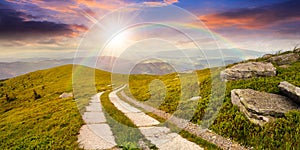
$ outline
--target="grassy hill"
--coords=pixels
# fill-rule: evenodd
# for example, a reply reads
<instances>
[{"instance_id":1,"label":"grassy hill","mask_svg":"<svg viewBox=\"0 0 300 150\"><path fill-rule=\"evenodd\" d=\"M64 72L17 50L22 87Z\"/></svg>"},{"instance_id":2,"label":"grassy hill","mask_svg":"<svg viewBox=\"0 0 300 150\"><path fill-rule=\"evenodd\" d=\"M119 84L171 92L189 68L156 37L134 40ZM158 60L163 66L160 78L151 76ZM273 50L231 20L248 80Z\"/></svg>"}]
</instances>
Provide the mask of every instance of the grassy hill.
<instances>
[{"instance_id":1,"label":"grassy hill","mask_svg":"<svg viewBox=\"0 0 300 150\"><path fill-rule=\"evenodd\" d=\"M111 74L107 72L96 70L87 67L79 66L67 65L63 66L34 72L7 80L0 81L0 149L78 149L77 138L79 130L83 123L80 115L91 96L97 92L102 91L111 90ZM265 77L253 79L230 81L226 83L225 99L223 103L219 114L210 129L219 134L239 142L244 145L258 149L300 149L300 111L294 111L288 112L285 117L281 118L269 123L262 127L252 123L241 113L237 107L232 105L230 101L230 90L238 88L249 88L260 91L264 91L274 93L280 93L277 85L282 81L288 81L300 87L300 63L299 61L286 68L281 68L276 65L278 74L276 77ZM192 122L200 124L203 118L212 95L218 93L218 90L211 90L213 86L218 87L218 85L212 84L212 79L218 79L220 68L214 68L214 72L210 69L206 69L197 71L197 81L196 83L193 74L178 74L174 73L162 76L148 75L133 75L129 76L129 82L130 88L127 88L125 92L133 96L140 101L146 101L151 105L168 112L172 113L176 111L176 115L185 118L191 118ZM75 95L76 101L72 98L66 99L59 99L59 94L73 91ZM200 95L202 98L197 101L190 101L187 99ZM118 79L124 80L128 76L120 75L114 81L118 85ZM253 61L266 61L261 58ZM181 96L184 101L179 101ZM95 73L95 77L89 77ZM181 111L177 111L179 105ZM182 92L185 88L188 91ZM185 81L180 82L180 79ZM149 89L150 85L152 92ZM151 97L150 101L147 101Z\"/></svg>"},{"instance_id":2,"label":"grassy hill","mask_svg":"<svg viewBox=\"0 0 300 150\"><path fill-rule=\"evenodd\" d=\"M269 123L262 127L250 122L244 114L239 111L238 107L232 105L230 97L230 91L233 89L243 89L248 88L260 91L281 94L279 91L278 84L282 81L287 81L297 86L300 86L300 61L291 64L289 68L283 68L276 66L277 70L277 76L273 77L265 77L242 80L230 81L226 82L226 86L225 99L216 119L210 128L217 133L224 136L255 149L300 149L300 111L290 111L284 117ZM178 74L172 74L161 76L136 75L130 76L129 88L127 88L125 92L130 95L141 101L146 101L150 99L149 104L167 112L172 113L177 112L174 114L183 117L187 115L194 114L190 121L200 124L202 121L205 112L210 111L206 109L212 96L218 92L218 90L210 90L217 84L212 84L212 78L216 79L219 75L218 68L214 68L218 71L211 74L211 69L206 69L197 71L198 77L198 83L190 82L188 78L182 78L183 81L178 80ZM194 95L192 92L182 92L182 89L188 88L191 91L195 91L196 87L199 87L199 94L202 98L195 103L186 103L187 99ZM152 97L163 97L165 96L164 100L160 105L156 105L155 102L151 102ZM156 79L161 80L163 86L159 86L153 87L152 81ZM251 61L266 61L266 59L260 58ZM166 94L162 96L164 88L165 86ZM187 76L189 75L180 74L180 76ZM183 101L179 101L181 96ZM152 95L150 90L152 90Z\"/></svg>"},{"instance_id":3,"label":"grassy hill","mask_svg":"<svg viewBox=\"0 0 300 150\"><path fill-rule=\"evenodd\" d=\"M101 91L109 89L111 88L106 85L110 83L110 75L109 73L80 66L67 65L46 70L38 71L0 82L0 149L73 149L78 148L77 141L77 135L82 124L84 123L77 107L78 101L77 102L71 98L67 99L59 99L59 95L65 92L72 92L72 70L77 69L82 73L78 77L82 83L87 83L89 79L82 78L85 74L95 71L95 75L102 78L95 79L94 83L97 91ZM77 100L87 102L93 93L87 93L85 88L83 86L81 92L74 93ZM84 102L78 104L84 105Z\"/></svg>"}]
</instances>

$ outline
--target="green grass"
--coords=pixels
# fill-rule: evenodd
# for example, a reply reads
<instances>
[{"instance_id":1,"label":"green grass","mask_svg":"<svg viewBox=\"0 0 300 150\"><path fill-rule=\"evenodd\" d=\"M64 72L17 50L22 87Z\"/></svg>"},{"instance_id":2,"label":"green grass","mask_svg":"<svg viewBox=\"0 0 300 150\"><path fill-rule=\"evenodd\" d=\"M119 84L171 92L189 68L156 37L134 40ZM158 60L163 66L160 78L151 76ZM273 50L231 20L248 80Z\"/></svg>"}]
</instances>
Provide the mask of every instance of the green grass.
<instances>
[{"instance_id":1,"label":"green grass","mask_svg":"<svg viewBox=\"0 0 300 150\"><path fill-rule=\"evenodd\" d=\"M0 149L78 149L77 138L80 128L84 123L82 119L77 106L78 102L83 101L88 102L92 93L85 93L85 89L84 87L80 93L75 93L75 97L79 99L76 101L71 98L67 99L58 99L59 95L64 92L72 92L72 65L67 65L46 70L38 71L0 82ZM103 77L101 80L97 79L95 83L103 87L95 87L99 91L108 89L106 84L109 84L109 73L95 70L97 75ZM94 71L93 69L86 67L74 66L86 71ZM85 79L81 79L81 82L85 82ZM7 100L6 95L11 98Z\"/></svg>"},{"instance_id":2,"label":"green grass","mask_svg":"<svg viewBox=\"0 0 300 150\"><path fill-rule=\"evenodd\" d=\"M195 104L191 105L184 99L198 92L190 93L180 101L181 94L186 94L182 89L179 81L173 80L176 76L176 74L172 74L160 76L134 75L130 76L129 88L125 89L125 93L129 96L131 96L140 101L144 101L145 102L153 96L151 93L151 82L155 79L161 80L166 88L166 98L156 107L170 113L177 113L177 108L184 118L184 113L189 114L193 114L191 121L198 124L205 123L203 119L205 112L213 112L208 116L215 116L214 112L218 107L213 107L209 110L206 109L209 103L213 100L224 99L223 103L216 119L210 127L213 131L223 136L234 140L246 146L253 147L256 149L300 149L300 111L293 111L289 112L282 118L276 120L276 121L268 123L265 126L261 127L255 124L251 123L243 113L241 113L237 107L232 105L230 98L230 91L233 89L243 89L248 88L260 91L281 94L279 91L278 84L282 81L287 81L297 86L300 86L300 60L298 62L291 64L289 68L284 69L277 66L277 76L273 77L265 77L242 80L230 81L226 83L225 98L219 95L222 89L218 90L218 87L223 83L219 82L212 84L212 79L216 80L219 76L218 71L210 72L210 69L206 69L197 71L198 76L199 94L202 98ZM187 88L194 92L196 89L192 83L185 84L183 88ZM250 61L266 61L266 59L259 58L259 59ZM188 82L183 78L182 83ZM212 97L212 95L217 95L217 97ZM181 106L180 103L186 104ZM283 54L290 53L291 52L286 52Z\"/></svg>"},{"instance_id":3,"label":"green grass","mask_svg":"<svg viewBox=\"0 0 300 150\"><path fill-rule=\"evenodd\" d=\"M37 71L10 79L0 81L0 149L78 149L77 136L80 128L83 123L80 113L84 111L84 107L88 104L90 97L98 92L103 91L111 90L111 74L107 72L92 69L87 67L67 65L45 70ZM300 111L290 111L283 117L267 124L261 127L250 122L245 115L240 112L237 107L232 105L230 101L230 90L238 88L250 88L256 90L280 94L278 87L279 82L286 81L300 87L300 62L298 61L285 69L277 67L278 76L274 77L269 77L232 81L227 82L225 96L220 112L210 129L219 134L232 139L244 145L258 149L300 149ZM176 112L176 115L185 118L191 118L191 122L201 124L209 102L216 99L212 95L218 94L218 85L212 84L212 80L218 78L218 71L213 72L209 69L205 69L197 71L197 82L194 82L194 74L180 74L180 79L176 73L161 76L141 75L133 75L129 76L129 87L125 91L130 97L130 94L137 99L145 102L152 106L170 113ZM123 132L122 126L130 127L131 124L118 115L109 114L108 121L112 122L118 120L119 126L116 122L116 134ZM130 136L127 137L119 135L118 142L126 148L135 147L137 140ZM76 100L72 99L59 99L58 96L64 92L73 92ZM121 85L128 76L124 75L116 75L114 82L115 86ZM201 140L187 133L181 133L182 136L186 136L189 140L197 140L201 145ZM193 102L188 101L188 98L199 95L203 98ZM108 104L108 112L115 112L112 106ZM264 59L260 58L252 61L267 61ZM156 79L162 82L151 82ZM134 133L131 128L127 130ZM73 70L75 74L72 75Z\"/></svg>"}]
</instances>

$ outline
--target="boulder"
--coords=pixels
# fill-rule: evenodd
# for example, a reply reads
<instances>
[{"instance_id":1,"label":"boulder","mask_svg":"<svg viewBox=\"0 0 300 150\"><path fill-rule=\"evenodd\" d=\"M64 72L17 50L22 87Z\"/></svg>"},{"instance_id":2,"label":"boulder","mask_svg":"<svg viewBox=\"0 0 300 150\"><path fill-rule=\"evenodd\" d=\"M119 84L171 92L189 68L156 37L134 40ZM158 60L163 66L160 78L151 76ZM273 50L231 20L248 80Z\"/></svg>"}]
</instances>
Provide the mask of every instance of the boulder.
<instances>
[{"instance_id":1,"label":"boulder","mask_svg":"<svg viewBox=\"0 0 300 150\"><path fill-rule=\"evenodd\" d=\"M279 117L283 117L285 113L291 110L298 109L300 107L288 98L280 95L267 93L265 92L261 92L250 89L235 89L231 91L231 102L238 107L240 111L244 113L251 122L261 125L264 125L265 123L275 119Z\"/></svg>"},{"instance_id":2,"label":"boulder","mask_svg":"<svg viewBox=\"0 0 300 150\"><path fill-rule=\"evenodd\" d=\"M68 98L73 97L73 93L71 92L72 93L67 93L65 92L63 93L58 97L63 99L65 98Z\"/></svg>"},{"instance_id":3,"label":"boulder","mask_svg":"<svg viewBox=\"0 0 300 150\"><path fill-rule=\"evenodd\" d=\"M292 84L288 82L284 81L282 82L280 82L279 87L280 91L296 103L300 105L300 88L295 86Z\"/></svg>"},{"instance_id":4,"label":"boulder","mask_svg":"<svg viewBox=\"0 0 300 150\"><path fill-rule=\"evenodd\" d=\"M300 48L296 48L296 50L295 48L293 52L296 53L300 53Z\"/></svg>"},{"instance_id":5,"label":"boulder","mask_svg":"<svg viewBox=\"0 0 300 150\"><path fill-rule=\"evenodd\" d=\"M266 54L262 56L262 58L267 59L273 56L272 54Z\"/></svg>"},{"instance_id":6,"label":"boulder","mask_svg":"<svg viewBox=\"0 0 300 150\"><path fill-rule=\"evenodd\" d=\"M247 62L249 63L244 63L238 64L226 69L225 70L221 72L220 76L222 80L231 80L244 79L256 77L260 77L275 76L276 74L276 69L273 65L272 63L260 62Z\"/></svg>"},{"instance_id":7,"label":"boulder","mask_svg":"<svg viewBox=\"0 0 300 150\"><path fill-rule=\"evenodd\" d=\"M295 53L290 53L286 54L277 56L274 56L268 59L268 61L269 61L280 66L281 65L285 65L293 63L299 60L300 58L299 54Z\"/></svg>"}]
</instances>

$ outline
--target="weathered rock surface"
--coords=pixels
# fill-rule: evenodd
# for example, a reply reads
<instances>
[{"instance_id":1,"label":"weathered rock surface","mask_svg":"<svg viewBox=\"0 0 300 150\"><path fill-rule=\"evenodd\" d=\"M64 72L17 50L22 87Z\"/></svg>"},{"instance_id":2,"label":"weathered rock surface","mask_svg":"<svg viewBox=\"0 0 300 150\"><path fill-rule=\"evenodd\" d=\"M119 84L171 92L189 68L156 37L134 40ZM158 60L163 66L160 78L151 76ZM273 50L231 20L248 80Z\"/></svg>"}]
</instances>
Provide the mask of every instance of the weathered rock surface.
<instances>
[{"instance_id":1,"label":"weathered rock surface","mask_svg":"<svg viewBox=\"0 0 300 150\"><path fill-rule=\"evenodd\" d=\"M293 63L299 60L300 58L299 54L295 53L290 53L286 54L277 56L274 56L268 59L268 61L269 61L275 64L280 65L285 65Z\"/></svg>"},{"instance_id":2,"label":"weathered rock surface","mask_svg":"<svg viewBox=\"0 0 300 150\"><path fill-rule=\"evenodd\" d=\"M63 93L58 97L64 99L65 98L69 98L73 97L73 93Z\"/></svg>"},{"instance_id":3,"label":"weathered rock surface","mask_svg":"<svg viewBox=\"0 0 300 150\"><path fill-rule=\"evenodd\" d=\"M266 54L261 57L265 59L272 57L274 55L270 54Z\"/></svg>"},{"instance_id":4,"label":"weathered rock surface","mask_svg":"<svg viewBox=\"0 0 300 150\"><path fill-rule=\"evenodd\" d=\"M231 91L231 100L233 104L238 106L241 112L243 112L249 119L251 121L260 125L262 125L267 122L276 118L284 116L284 112L285 113L291 110L298 109L300 107L288 98L280 95L267 93L265 92L261 92L250 89L235 89Z\"/></svg>"},{"instance_id":5,"label":"weathered rock surface","mask_svg":"<svg viewBox=\"0 0 300 150\"><path fill-rule=\"evenodd\" d=\"M298 48L293 51L295 53L300 53L300 48Z\"/></svg>"},{"instance_id":6,"label":"weathered rock surface","mask_svg":"<svg viewBox=\"0 0 300 150\"><path fill-rule=\"evenodd\" d=\"M295 86L294 85L289 83L285 81L284 82L280 82L279 87L279 88L281 91L283 93L292 100L299 105L300 105L300 88Z\"/></svg>"},{"instance_id":7,"label":"weathered rock surface","mask_svg":"<svg viewBox=\"0 0 300 150\"><path fill-rule=\"evenodd\" d=\"M235 65L222 71L220 75L223 80L230 80L245 79L249 78L258 77L275 76L276 74L276 69L271 63L259 62L249 62L247 63L243 63Z\"/></svg>"}]
</instances>

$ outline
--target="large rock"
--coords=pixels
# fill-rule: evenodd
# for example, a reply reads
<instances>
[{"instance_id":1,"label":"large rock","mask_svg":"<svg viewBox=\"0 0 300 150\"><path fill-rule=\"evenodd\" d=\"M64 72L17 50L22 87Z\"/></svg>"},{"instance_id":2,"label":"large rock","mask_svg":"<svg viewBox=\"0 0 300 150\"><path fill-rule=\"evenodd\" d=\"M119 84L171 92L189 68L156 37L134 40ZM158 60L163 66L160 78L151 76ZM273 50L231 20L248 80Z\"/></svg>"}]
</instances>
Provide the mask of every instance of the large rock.
<instances>
[{"instance_id":1,"label":"large rock","mask_svg":"<svg viewBox=\"0 0 300 150\"><path fill-rule=\"evenodd\" d=\"M238 106L241 112L242 112L247 116L250 121L260 125L262 125L278 117L283 117L285 113L291 110L298 109L300 107L288 98L280 95L267 93L265 92L261 92L250 89L235 89L231 91L231 100L234 105Z\"/></svg>"},{"instance_id":2,"label":"large rock","mask_svg":"<svg viewBox=\"0 0 300 150\"><path fill-rule=\"evenodd\" d=\"M290 53L282 55L272 57L267 60L275 64L280 65L285 65L293 63L299 60L300 58L299 54L295 53Z\"/></svg>"},{"instance_id":3,"label":"large rock","mask_svg":"<svg viewBox=\"0 0 300 150\"><path fill-rule=\"evenodd\" d=\"M289 83L285 81L284 82L280 82L279 87L279 88L285 95L291 99L296 103L300 105L300 88L295 86L294 85Z\"/></svg>"},{"instance_id":4,"label":"large rock","mask_svg":"<svg viewBox=\"0 0 300 150\"><path fill-rule=\"evenodd\" d=\"M300 53L300 48L296 48L296 50L295 48L293 52L296 53Z\"/></svg>"},{"instance_id":5,"label":"large rock","mask_svg":"<svg viewBox=\"0 0 300 150\"><path fill-rule=\"evenodd\" d=\"M262 56L262 58L267 59L273 56L272 54L266 54Z\"/></svg>"},{"instance_id":6,"label":"large rock","mask_svg":"<svg viewBox=\"0 0 300 150\"><path fill-rule=\"evenodd\" d=\"M276 69L271 63L261 62L249 62L247 63L243 63L235 65L222 71L220 75L223 80L230 80L245 79L254 77L258 77L275 76L276 74Z\"/></svg>"}]
</instances>

